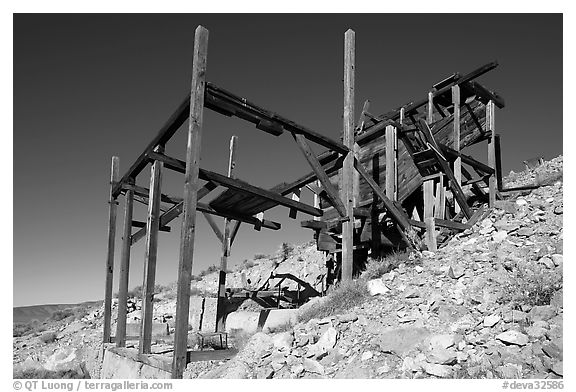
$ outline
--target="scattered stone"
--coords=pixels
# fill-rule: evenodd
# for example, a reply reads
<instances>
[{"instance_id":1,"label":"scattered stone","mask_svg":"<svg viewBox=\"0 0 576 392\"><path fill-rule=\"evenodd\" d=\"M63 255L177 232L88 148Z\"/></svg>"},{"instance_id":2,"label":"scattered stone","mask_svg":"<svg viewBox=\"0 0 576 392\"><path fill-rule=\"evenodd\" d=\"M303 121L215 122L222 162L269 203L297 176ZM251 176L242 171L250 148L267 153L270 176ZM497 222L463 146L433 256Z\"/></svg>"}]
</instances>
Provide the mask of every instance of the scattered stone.
<instances>
[{"instance_id":1,"label":"scattered stone","mask_svg":"<svg viewBox=\"0 0 576 392\"><path fill-rule=\"evenodd\" d=\"M456 351L452 349L452 350L440 348L435 348L428 353L427 358L428 362L433 363L444 365L454 365L457 361L457 355Z\"/></svg>"},{"instance_id":2,"label":"scattered stone","mask_svg":"<svg viewBox=\"0 0 576 392\"><path fill-rule=\"evenodd\" d=\"M376 371L378 375L382 375L391 371L390 366L387 364L382 365L384 366L379 367Z\"/></svg>"},{"instance_id":3,"label":"scattered stone","mask_svg":"<svg viewBox=\"0 0 576 392\"><path fill-rule=\"evenodd\" d=\"M285 350L289 351L291 347L294 340L294 336L293 336L292 332L283 332L275 335L274 335L273 339L273 343L274 347L280 350Z\"/></svg>"},{"instance_id":4,"label":"scattered stone","mask_svg":"<svg viewBox=\"0 0 576 392\"><path fill-rule=\"evenodd\" d=\"M555 263L548 257L543 257L538 260L538 263L543 264L546 268L551 269L552 269L555 267Z\"/></svg>"},{"instance_id":5,"label":"scattered stone","mask_svg":"<svg viewBox=\"0 0 576 392\"><path fill-rule=\"evenodd\" d=\"M362 363L363 362L368 360L372 358L373 358L373 353L370 351L366 351L362 354L361 359Z\"/></svg>"},{"instance_id":6,"label":"scattered stone","mask_svg":"<svg viewBox=\"0 0 576 392\"><path fill-rule=\"evenodd\" d=\"M507 344L512 344L520 346L525 346L528 342L528 337L520 332L513 330L509 330L496 336L496 340L497 339Z\"/></svg>"},{"instance_id":7,"label":"scattered stone","mask_svg":"<svg viewBox=\"0 0 576 392\"><path fill-rule=\"evenodd\" d=\"M453 279L458 279L463 276L464 276L465 272L463 268L459 266L455 265L451 265L449 268L448 272L448 276Z\"/></svg>"},{"instance_id":8,"label":"scattered stone","mask_svg":"<svg viewBox=\"0 0 576 392\"><path fill-rule=\"evenodd\" d=\"M440 335L435 335L430 338L430 342L429 345L431 349L437 348L446 349L451 347L455 345L455 335L453 334L438 334Z\"/></svg>"},{"instance_id":9,"label":"scattered stone","mask_svg":"<svg viewBox=\"0 0 576 392\"><path fill-rule=\"evenodd\" d=\"M308 351L307 356L312 356L321 357L329 352L336 344L338 332L335 328L329 327L320 338L316 344L310 345Z\"/></svg>"},{"instance_id":10,"label":"scattered stone","mask_svg":"<svg viewBox=\"0 0 576 392\"><path fill-rule=\"evenodd\" d=\"M551 342L547 342L547 343L542 344L541 348L544 353L549 357L555 359L562 359L563 355L562 349L561 349L555 344Z\"/></svg>"},{"instance_id":11,"label":"scattered stone","mask_svg":"<svg viewBox=\"0 0 576 392\"><path fill-rule=\"evenodd\" d=\"M525 199L521 198L519 198L516 200L516 204L519 206L524 206L528 204L528 203Z\"/></svg>"},{"instance_id":12,"label":"scattered stone","mask_svg":"<svg viewBox=\"0 0 576 392\"><path fill-rule=\"evenodd\" d=\"M338 317L338 320L341 324L342 323L354 322L358 320L358 316L356 314L350 313Z\"/></svg>"},{"instance_id":13,"label":"scattered stone","mask_svg":"<svg viewBox=\"0 0 576 392\"><path fill-rule=\"evenodd\" d=\"M382 352L393 353L398 355L402 355L409 351L427 338L430 333L426 328L410 327L406 327L387 331L376 338Z\"/></svg>"},{"instance_id":14,"label":"scattered stone","mask_svg":"<svg viewBox=\"0 0 576 392\"><path fill-rule=\"evenodd\" d=\"M384 282L380 279L376 279L368 281L367 285L368 291L371 296L381 295L385 294L391 290L384 284Z\"/></svg>"},{"instance_id":15,"label":"scattered stone","mask_svg":"<svg viewBox=\"0 0 576 392\"><path fill-rule=\"evenodd\" d=\"M558 215L564 214L563 213L563 206L561 205L554 208L554 213Z\"/></svg>"},{"instance_id":16,"label":"scattered stone","mask_svg":"<svg viewBox=\"0 0 576 392\"><path fill-rule=\"evenodd\" d=\"M444 378L449 377L452 373L452 369L450 366L437 364L425 363L422 366L423 370L428 374L438 377Z\"/></svg>"},{"instance_id":17,"label":"scattered stone","mask_svg":"<svg viewBox=\"0 0 576 392\"><path fill-rule=\"evenodd\" d=\"M420 274L421 273L422 273L424 269L422 268L424 267L419 266L415 266L415 268L416 272Z\"/></svg>"},{"instance_id":18,"label":"scattered stone","mask_svg":"<svg viewBox=\"0 0 576 392\"><path fill-rule=\"evenodd\" d=\"M312 373L323 375L325 371L324 366L322 365L318 362L317 361L306 358L305 357L302 364L305 371Z\"/></svg>"},{"instance_id":19,"label":"scattered stone","mask_svg":"<svg viewBox=\"0 0 576 392\"><path fill-rule=\"evenodd\" d=\"M496 200L495 205L495 207L503 210L507 213L511 214L515 214L517 212L517 208L515 203L508 201L500 200Z\"/></svg>"},{"instance_id":20,"label":"scattered stone","mask_svg":"<svg viewBox=\"0 0 576 392\"><path fill-rule=\"evenodd\" d=\"M553 262L556 267L563 265L563 255L559 254L554 254L551 256Z\"/></svg>"},{"instance_id":21,"label":"scattered stone","mask_svg":"<svg viewBox=\"0 0 576 392\"><path fill-rule=\"evenodd\" d=\"M293 375L297 376L301 374L305 371L305 369L304 365L299 363L300 364L296 364L291 367L290 370Z\"/></svg>"},{"instance_id":22,"label":"scattered stone","mask_svg":"<svg viewBox=\"0 0 576 392\"><path fill-rule=\"evenodd\" d=\"M554 363L554 364L550 370L559 376L563 376L563 361L561 361Z\"/></svg>"},{"instance_id":23,"label":"scattered stone","mask_svg":"<svg viewBox=\"0 0 576 392\"><path fill-rule=\"evenodd\" d=\"M548 305L544 305L542 306L534 306L530 311L528 315L529 319L533 322L541 320L545 321L549 320L556 315L556 310L552 306Z\"/></svg>"},{"instance_id":24,"label":"scattered stone","mask_svg":"<svg viewBox=\"0 0 576 392\"><path fill-rule=\"evenodd\" d=\"M485 317L483 323L484 327L492 327L497 324L500 320L501 319L499 315L495 314L493 314Z\"/></svg>"},{"instance_id":25,"label":"scattered stone","mask_svg":"<svg viewBox=\"0 0 576 392\"><path fill-rule=\"evenodd\" d=\"M516 231L516 233L518 236L529 237L533 235L534 233L534 229L531 227L525 226L527 227L523 227Z\"/></svg>"},{"instance_id":26,"label":"scattered stone","mask_svg":"<svg viewBox=\"0 0 576 392\"><path fill-rule=\"evenodd\" d=\"M518 365L509 363L507 363L503 366L498 366L497 370L501 378L508 379L517 379L522 377L522 367Z\"/></svg>"},{"instance_id":27,"label":"scattered stone","mask_svg":"<svg viewBox=\"0 0 576 392\"><path fill-rule=\"evenodd\" d=\"M508 235L508 233L506 231L502 230L493 234L492 237L493 241L497 243L501 243Z\"/></svg>"}]
</instances>

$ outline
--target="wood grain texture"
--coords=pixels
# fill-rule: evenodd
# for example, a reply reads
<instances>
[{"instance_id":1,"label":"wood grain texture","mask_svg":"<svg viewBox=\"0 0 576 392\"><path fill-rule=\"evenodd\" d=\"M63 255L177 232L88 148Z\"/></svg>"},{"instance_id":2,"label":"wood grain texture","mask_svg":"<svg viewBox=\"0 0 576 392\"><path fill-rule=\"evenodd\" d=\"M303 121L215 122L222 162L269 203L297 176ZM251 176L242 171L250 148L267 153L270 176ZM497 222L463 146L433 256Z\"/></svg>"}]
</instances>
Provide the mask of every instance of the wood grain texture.
<instances>
[{"instance_id":1,"label":"wood grain texture","mask_svg":"<svg viewBox=\"0 0 576 392\"><path fill-rule=\"evenodd\" d=\"M110 190L108 201L109 207L107 234L107 253L105 265L105 284L104 307L103 343L110 343L111 327L112 295L115 243L116 229L117 202L114 193L114 188L118 185L119 177L119 158L114 156L111 163Z\"/></svg>"}]
</instances>

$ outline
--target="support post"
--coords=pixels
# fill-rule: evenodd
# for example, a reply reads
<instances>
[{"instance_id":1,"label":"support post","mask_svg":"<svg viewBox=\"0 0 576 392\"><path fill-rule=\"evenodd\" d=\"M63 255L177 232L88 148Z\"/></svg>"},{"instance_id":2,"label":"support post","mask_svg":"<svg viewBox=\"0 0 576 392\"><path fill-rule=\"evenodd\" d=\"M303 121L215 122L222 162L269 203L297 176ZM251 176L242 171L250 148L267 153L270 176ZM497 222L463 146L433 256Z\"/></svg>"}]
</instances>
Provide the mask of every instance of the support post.
<instances>
[{"instance_id":1,"label":"support post","mask_svg":"<svg viewBox=\"0 0 576 392\"><path fill-rule=\"evenodd\" d=\"M195 33L195 37L192 76L190 105L190 109L184 190L184 200L177 288L177 296L173 361L171 378L182 378L186 366L190 287L192 272L194 245L195 222L197 203L197 194L199 186L199 173L200 151L203 116L208 39L208 30L199 25Z\"/></svg>"},{"instance_id":2,"label":"support post","mask_svg":"<svg viewBox=\"0 0 576 392\"><path fill-rule=\"evenodd\" d=\"M428 94L428 105L427 110L428 108L427 115L427 122L431 127L431 125L433 121L433 111L434 107L433 102L433 92L430 91Z\"/></svg>"},{"instance_id":3,"label":"support post","mask_svg":"<svg viewBox=\"0 0 576 392\"><path fill-rule=\"evenodd\" d=\"M439 182L436 185L436 192L435 199L436 199L434 215L436 218L443 219L445 218L445 212L446 198L445 193L444 178L442 174L439 178Z\"/></svg>"},{"instance_id":4,"label":"support post","mask_svg":"<svg viewBox=\"0 0 576 392\"><path fill-rule=\"evenodd\" d=\"M314 192L313 193L313 206L316 208L320 208L320 197L318 193ZM315 184L317 188L321 188L321 182L318 180L317 179ZM313 216L313 220L319 221L320 219L320 217Z\"/></svg>"},{"instance_id":5,"label":"support post","mask_svg":"<svg viewBox=\"0 0 576 392\"><path fill-rule=\"evenodd\" d=\"M393 201L397 201L397 132L395 127L388 125L386 128L386 169L386 196Z\"/></svg>"},{"instance_id":6,"label":"support post","mask_svg":"<svg viewBox=\"0 0 576 392\"><path fill-rule=\"evenodd\" d=\"M346 208L347 214L347 220L342 223L342 281L348 281L352 280L353 272L353 251L354 217L353 215L354 197L353 193L354 189L354 125L355 81L355 32L350 29L345 32L344 65L344 102L343 125L343 144L350 149L345 158L342 170L341 198Z\"/></svg>"},{"instance_id":7,"label":"support post","mask_svg":"<svg viewBox=\"0 0 576 392\"><path fill-rule=\"evenodd\" d=\"M379 220L378 201L378 195L373 190L372 194L371 219L371 232L372 258L376 259L380 255L381 243L381 233ZM379 154L374 154L372 161L372 177L375 183L379 186L380 184L380 173Z\"/></svg>"},{"instance_id":8,"label":"support post","mask_svg":"<svg viewBox=\"0 0 576 392\"><path fill-rule=\"evenodd\" d=\"M490 141L488 145L488 163L490 167L494 169L496 165L495 142L494 101L489 101L486 106L486 131L491 132ZM496 198L496 175L492 174L489 179L489 206L490 208L494 207Z\"/></svg>"},{"instance_id":9,"label":"support post","mask_svg":"<svg viewBox=\"0 0 576 392\"><path fill-rule=\"evenodd\" d=\"M230 253L231 243L231 228L232 222L226 218L224 220L224 226L222 246L222 253L220 263L217 311L217 322L216 331L224 331L224 314L226 287L226 274L228 257ZM236 165L237 136L232 136L230 141L229 150L228 173L228 177L234 178L234 169Z\"/></svg>"},{"instance_id":10,"label":"support post","mask_svg":"<svg viewBox=\"0 0 576 392\"><path fill-rule=\"evenodd\" d=\"M156 161L152 164L151 171L148 210L146 224L147 231L146 236L143 286L142 313L139 347L139 354L149 354L151 350L152 325L153 315L153 300L155 285L156 262L157 258L158 240L158 236L160 225L160 213L161 191L163 161ZM157 147L158 152L163 152L163 146Z\"/></svg>"},{"instance_id":11,"label":"support post","mask_svg":"<svg viewBox=\"0 0 576 392\"><path fill-rule=\"evenodd\" d=\"M110 343L111 327L112 295L113 281L114 256L115 246L117 201L113 194L113 190L120 178L119 171L119 158L115 156L112 159L111 168L110 191L108 202L109 206L108 235L107 256L105 269L106 273L105 278L104 315L103 338L104 343Z\"/></svg>"},{"instance_id":12,"label":"support post","mask_svg":"<svg viewBox=\"0 0 576 392\"><path fill-rule=\"evenodd\" d=\"M435 203L434 196L434 179L431 179L424 181L423 185L424 199L424 220L434 216L434 207Z\"/></svg>"},{"instance_id":13,"label":"support post","mask_svg":"<svg viewBox=\"0 0 576 392\"><path fill-rule=\"evenodd\" d=\"M460 153L460 120L461 116L460 109L460 89L459 85L455 85L451 87L452 93L452 102L454 107L453 116L453 148L456 152ZM457 157L454 162L454 176L459 186L461 186L462 182L462 162L461 157ZM459 213L461 209L458 203L455 203L455 212Z\"/></svg>"},{"instance_id":14,"label":"support post","mask_svg":"<svg viewBox=\"0 0 576 392\"><path fill-rule=\"evenodd\" d=\"M425 218L426 232L426 240L427 246L429 251L436 252L437 250L436 234L435 223L435 218L433 217L427 217L429 218Z\"/></svg>"},{"instance_id":15,"label":"support post","mask_svg":"<svg viewBox=\"0 0 576 392\"><path fill-rule=\"evenodd\" d=\"M124 347L126 340L126 328L127 306L127 295L129 283L129 271L130 261L132 224L134 196L134 188L127 190L125 198L124 227L122 242L121 264L120 275L118 301L118 310L116 336L115 338L117 347ZM128 183L133 184L134 179L130 179Z\"/></svg>"},{"instance_id":16,"label":"support post","mask_svg":"<svg viewBox=\"0 0 576 392\"><path fill-rule=\"evenodd\" d=\"M497 184L497 187L498 191L502 191L504 188L503 189L502 175L501 152L500 139L500 135L496 134L495 137L495 172Z\"/></svg>"}]
</instances>

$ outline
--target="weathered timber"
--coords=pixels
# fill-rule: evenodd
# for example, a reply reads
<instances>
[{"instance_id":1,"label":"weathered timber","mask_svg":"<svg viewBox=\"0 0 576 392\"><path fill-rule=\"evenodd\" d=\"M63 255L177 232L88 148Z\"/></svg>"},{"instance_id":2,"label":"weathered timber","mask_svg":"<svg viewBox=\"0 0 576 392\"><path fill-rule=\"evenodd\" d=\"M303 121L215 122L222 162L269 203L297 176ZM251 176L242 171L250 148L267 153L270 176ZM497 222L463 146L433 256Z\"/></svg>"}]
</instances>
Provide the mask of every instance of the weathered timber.
<instances>
[{"instance_id":1,"label":"weathered timber","mask_svg":"<svg viewBox=\"0 0 576 392\"><path fill-rule=\"evenodd\" d=\"M114 193L114 188L117 184L119 179L119 157L112 157L110 184L110 191L108 200L109 208L107 234L107 253L105 267L105 284L104 307L103 343L110 343L111 329L112 294L113 282L114 257L116 228L117 202Z\"/></svg>"},{"instance_id":2,"label":"weathered timber","mask_svg":"<svg viewBox=\"0 0 576 392\"><path fill-rule=\"evenodd\" d=\"M460 122L461 118L460 107L461 98L460 91L460 86L456 85L451 87L451 95L453 107L454 107L453 114L454 119L453 124L453 141L452 145L455 152L458 153L460 152ZM462 160L460 156L455 158L453 166L454 170L454 175L455 179L460 187L462 183L462 173L461 166ZM460 212L460 206L456 203L455 210L456 213Z\"/></svg>"},{"instance_id":3,"label":"weathered timber","mask_svg":"<svg viewBox=\"0 0 576 392\"><path fill-rule=\"evenodd\" d=\"M239 192L246 193L290 208L294 208L302 212L315 216L322 216L322 210L313 207L303 203L284 197L278 193L257 187L240 180L230 178L221 174L199 168L199 178L216 183L225 187L233 189ZM163 161L166 165L166 167L181 173L184 172L185 162L179 160L162 154L151 153L149 158Z\"/></svg>"},{"instance_id":4,"label":"weathered timber","mask_svg":"<svg viewBox=\"0 0 576 392\"><path fill-rule=\"evenodd\" d=\"M141 228L146 228L146 222L139 221L133 220L132 223L132 227ZM168 226L160 226L159 229L159 231L164 232L171 232L171 228Z\"/></svg>"},{"instance_id":5,"label":"weathered timber","mask_svg":"<svg viewBox=\"0 0 576 392\"><path fill-rule=\"evenodd\" d=\"M424 213L424 219L434 216L434 207L435 203L434 196L434 179L429 179L424 181L423 186L423 191Z\"/></svg>"},{"instance_id":6,"label":"weathered timber","mask_svg":"<svg viewBox=\"0 0 576 392\"><path fill-rule=\"evenodd\" d=\"M440 227L461 231L471 228L471 225L458 222L450 220L437 218L433 218L435 226ZM409 221L412 226L424 229L426 229L426 223L415 219L410 219Z\"/></svg>"},{"instance_id":7,"label":"weathered timber","mask_svg":"<svg viewBox=\"0 0 576 392\"><path fill-rule=\"evenodd\" d=\"M494 148L495 160L495 172L497 183L497 187L498 191L503 191L502 171L501 154L500 135L495 134L494 142L495 142Z\"/></svg>"},{"instance_id":8,"label":"weathered timber","mask_svg":"<svg viewBox=\"0 0 576 392\"><path fill-rule=\"evenodd\" d=\"M353 271L354 225L354 217L353 212L354 202L353 185L354 177L353 170L355 159L353 152L354 140L355 69L355 32L349 29L345 32L344 55L344 101L343 124L343 139L344 145L350 150L345 157L342 169L342 175L341 198L345 207L345 214L347 221L343 222L342 229L342 271L341 273L342 281L348 281L352 280Z\"/></svg>"},{"instance_id":9,"label":"weathered timber","mask_svg":"<svg viewBox=\"0 0 576 392\"><path fill-rule=\"evenodd\" d=\"M393 201L397 200L397 141L396 128L392 126L386 126L386 168L385 166L386 173L386 195Z\"/></svg>"},{"instance_id":10,"label":"weathered timber","mask_svg":"<svg viewBox=\"0 0 576 392\"><path fill-rule=\"evenodd\" d=\"M177 294L174 347L171 378L181 378L186 367L190 288L193 260L196 223L196 217L200 154L205 87L208 39L208 30L199 25L195 33L190 102L189 123L185 171L183 210L177 286Z\"/></svg>"},{"instance_id":11,"label":"weathered timber","mask_svg":"<svg viewBox=\"0 0 576 392\"><path fill-rule=\"evenodd\" d=\"M300 134L293 134L295 140L298 146L301 151L326 192L329 199L334 207L335 207L342 217L347 216L346 208L339 196L337 191L333 186L328 176L322 167L316 156L307 142L304 136Z\"/></svg>"},{"instance_id":12,"label":"weathered timber","mask_svg":"<svg viewBox=\"0 0 576 392\"><path fill-rule=\"evenodd\" d=\"M434 217L427 217L426 219L425 217L426 235L426 243L429 251L436 252L437 250L437 241L436 236L435 221Z\"/></svg>"},{"instance_id":13,"label":"weathered timber","mask_svg":"<svg viewBox=\"0 0 576 392\"><path fill-rule=\"evenodd\" d=\"M486 132L491 132L491 138L488 145L488 163L491 168L494 168L496 164L495 147L495 129L494 114L495 114L493 101L489 101L486 107L486 116L487 120L486 125ZM496 198L497 185L495 175L492 175L489 179L489 207L494 207Z\"/></svg>"},{"instance_id":14,"label":"weathered timber","mask_svg":"<svg viewBox=\"0 0 576 392\"><path fill-rule=\"evenodd\" d=\"M118 306L116 336L116 347L124 347L126 342L127 295L129 282L129 273L131 246L132 218L133 214L134 190L131 189L126 192L125 200L124 221L124 228L122 240L121 261L118 298Z\"/></svg>"},{"instance_id":15,"label":"weathered timber","mask_svg":"<svg viewBox=\"0 0 576 392\"><path fill-rule=\"evenodd\" d=\"M203 215L206 220L216 236L220 242L221 244L224 240L224 237L217 224L214 220L212 216L206 212L203 212Z\"/></svg>"}]
</instances>

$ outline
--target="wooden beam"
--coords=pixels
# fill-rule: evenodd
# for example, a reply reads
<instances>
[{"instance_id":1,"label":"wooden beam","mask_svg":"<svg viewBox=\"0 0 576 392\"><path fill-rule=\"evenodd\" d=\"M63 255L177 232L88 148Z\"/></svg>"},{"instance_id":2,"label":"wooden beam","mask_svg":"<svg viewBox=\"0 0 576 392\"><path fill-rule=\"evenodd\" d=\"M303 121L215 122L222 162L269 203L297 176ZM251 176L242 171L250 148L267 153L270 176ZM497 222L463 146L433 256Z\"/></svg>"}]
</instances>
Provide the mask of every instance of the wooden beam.
<instances>
[{"instance_id":1,"label":"wooden beam","mask_svg":"<svg viewBox=\"0 0 576 392\"><path fill-rule=\"evenodd\" d=\"M141 197L148 198L150 191L148 188L139 186L134 184L123 184L123 190L133 189L135 194ZM175 204L182 202L182 198L163 194L159 197L161 201L166 203Z\"/></svg>"},{"instance_id":2,"label":"wooden beam","mask_svg":"<svg viewBox=\"0 0 576 392\"><path fill-rule=\"evenodd\" d=\"M495 143L494 147L495 151L494 150L495 156L495 171L497 186L498 191L502 191L504 189L503 185L502 176L501 150L500 139L500 135L495 133L494 139Z\"/></svg>"},{"instance_id":3,"label":"wooden beam","mask_svg":"<svg viewBox=\"0 0 576 392\"><path fill-rule=\"evenodd\" d=\"M447 175L451 189L464 214L468 218L472 215L461 187L457 184L452 171L447 162L440 153L440 147L436 142L428 125L425 121L421 120L419 122L419 128L431 146L438 159L438 162L442 168L442 171Z\"/></svg>"},{"instance_id":4,"label":"wooden beam","mask_svg":"<svg viewBox=\"0 0 576 392\"><path fill-rule=\"evenodd\" d=\"M427 217L429 218L425 218L426 232L426 243L429 251L436 252L437 250L437 241L436 236L435 221L434 217Z\"/></svg>"},{"instance_id":5,"label":"wooden beam","mask_svg":"<svg viewBox=\"0 0 576 392\"><path fill-rule=\"evenodd\" d=\"M221 243L223 243L224 239L224 237L217 224L211 215L205 212L203 212L203 216L204 216L207 222L208 222L214 233L220 242Z\"/></svg>"},{"instance_id":6,"label":"wooden beam","mask_svg":"<svg viewBox=\"0 0 576 392\"><path fill-rule=\"evenodd\" d=\"M493 101L498 108L502 109L505 105L504 99L496 93L489 90L479 83L478 82L470 81L463 86L477 96L482 103L486 104L490 101Z\"/></svg>"},{"instance_id":7,"label":"wooden beam","mask_svg":"<svg viewBox=\"0 0 576 392\"><path fill-rule=\"evenodd\" d=\"M372 257L375 258L379 257L381 252L381 234L379 218L379 213L377 199L378 201L378 195L372 190L371 217L371 249ZM379 154L374 154L372 160L372 177L377 186L380 187L380 169Z\"/></svg>"},{"instance_id":8,"label":"wooden beam","mask_svg":"<svg viewBox=\"0 0 576 392\"><path fill-rule=\"evenodd\" d=\"M230 242L230 246L232 246L236 237L237 234L240 226L242 222L238 220L234 220L236 221L233 221L233 225L231 229Z\"/></svg>"},{"instance_id":9,"label":"wooden beam","mask_svg":"<svg viewBox=\"0 0 576 392\"><path fill-rule=\"evenodd\" d=\"M115 196L119 195L123 185L131 178L135 178L146 166L148 162L147 156L149 152L153 151L158 145L165 145L187 119L187 115L189 106L189 97L186 97L181 103L168 120L160 130L157 135L148 145L114 188L113 193Z\"/></svg>"},{"instance_id":10,"label":"wooden beam","mask_svg":"<svg viewBox=\"0 0 576 392\"><path fill-rule=\"evenodd\" d=\"M112 295L113 283L114 256L115 246L116 226L117 204L116 198L114 195L114 189L119 179L119 157L112 156L110 184L110 191L108 200L109 208L109 212L107 232L107 254L105 266L105 284L104 307L103 343L110 343L111 327Z\"/></svg>"},{"instance_id":11,"label":"wooden beam","mask_svg":"<svg viewBox=\"0 0 576 392\"><path fill-rule=\"evenodd\" d=\"M444 181L444 177L445 176L441 175L437 184L436 185L435 203L434 210L434 217L441 219L444 219L445 215L446 198L445 191Z\"/></svg>"},{"instance_id":12,"label":"wooden beam","mask_svg":"<svg viewBox=\"0 0 576 392\"><path fill-rule=\"evenodd\" d=\"M491 132L491 137L490 141L488 145L488 165L494 169L496 165L495 144L495 138L494 105L493 101L489 101L486 107L486 132ZM491 208L495 206L496 195L497 187L496 178L494 174L489 179L489 207Z\"/></svg>"},{"instance_id":13,"label":"wooden beam","mask_svg":"<svg viewBox=\"0 0 576 392\"><path fill-rule=\"evenodd\" d=\"M230 255L231 243L231 226L232 222L226 218L224 220L224 233L222 239L222 250L220 262L217 311L217 320L216 331L224 331L224 313L226 290L226 274L228 262L228 256ZM237 142L237 136L231 136L229 147L228 171L227 173L229 178L234 178L234 170L236 166Z\"/></svg>"},{"instance_id":14,"label":"wooden beam","mask_svg":"<svg viewBox=\"0 0 576 392\"><path fill-rule=\"evenodd\" d=\"M139 354L151 354L152 323L153 313L153 298L155 286L155 281L158 241L158 234L160 226L160 203L163 161L155 161L152 166L151 171L150 184L149 203L146 224L146 237L142 307L141 330L139 344ZM163 151L163 147L159 147L159 151Z\"/></svg>"},{"instance_id":15,"label":"wooden beam","mask_svg":"<svg viewBox=\"0 0 576 392\"><path fill-rule=\"evenodd\" d=\"M118 301L117 326L116 331L116 347L125 347L126 337L127 297L129 282L130 253L131 249L132 215L133 217L134 190L131 189L126 192L125 200L124 221L124 230L122 240L121 263L119 284Z\"/></svg>"},{"instance_id":16,"label":"wooden beam","mask_svg":"<svg viewBox=\"0 0 576 392\"><path fill-rule=\"evenodd\" d=\"M433 98L434 100L434 95L432 91L431 90L428 94L427 114L427 121L430 126L431 126L434 121L434 117L433 112L434 108L434 104Z\"/></svg>"},{"instance_id":17,"label":"wooden beam","mask_svg":"<svg viewBox=\"0 0 576 392\"><path fill-rule=\"evenodd\" d=\"M454 106L453 117L454 118L453 125L453 148L458 154L460 151L460 123L461 119L460 112L460 103L461 99L460 92L460 88L457 84L451 88L452 96L452 102ZM455 160L453 165L454 169L454 175L455 179L459 186L461 186L462 182L461 157L458 156ZM456 213L460 212L460 206L456 202L455 209Z\"/></svg>"},{"instance_id":18,"label":"wooden beam","mask_svg":"<svg viewBox=\"0 0 576 392\"><path fill-rule=\"evenodd\" d=\"M386 182L386 196L393 201L397 201L397 139L396 128L392 126L386 126L386 164L385 168Z\"/></svg>"},{"instance_id":19,"label":"wooden beam","mask_svg":"<svg viewBox=\"0 0 576 392\"><path fill-rule=\"evenodd\" d=\"M254 195L264 198L290 208L294 208L302 212L315 216L323 216L323 211L308 205L285 197L275 192L257 187L240 180L230 178L221 174L199 168L199 177L204 180L213 182L226 187L237 191ZM183 172L185 164L183 161L162 154L150 153L150 159L157 159L165 162L166 167L179 172Z\"/></svg>"},{"instance_id":20,"label":"wooden beam","mask_svg":"<svg viewBox=\"0 0 576 392\"><path fill-rule=\"evenodd\" d=\"M344 101L343 124L343 140L344 144L350 151L345 157L342 169L341 199L345 207L345 215L347 219L342 225L342 271L341 273L342 281L351 281L353 274L353 246L354 222L353 209L354 205L353 184L354 179L353 168L355 160L353 149L354 145L355 87L355 32L350 29L345 32L344 55Z\"/></svg>"},{"instance_id":21,"label":"wooden beam","mask_svg":"<svg viewBox=\"0 0 576 392\"><path fill-rule=\"evenodd\" d=\"M132 227L141 228L146 228L146 222L132 220ZM171 228L168 226L160 226L159 229L159 231L164 232L171 232Z\"/></svg>"},{"instance_id":22,"label":"wooden beam","mask_svg":"<svg viewBox=\"0 0 576 392\"><path fill-rule=\"evenodd\" d=\"M440 227L461 231L471 228L470 224L466 224L458 222L445 219L433 218L434 220L435 226ZM426 229L426 223L415 219L410 219L409 221L412 226L424 229Z\"/></svg>"},{"instance_id":23,"label":"wooden beam","mask_svg":"<svg viewBox=\"0 0 576 392\"><path fill-rule=\"evenodd\" d=\"M297 144L313 171L316 175L327 195L331 203L342 217L347 216L346 208L339 196L337 191L334 187L319 161L304 137L298 134L293 134L295 140Z\"/></svg>"},{"instance_id":24,"label":"wooden beam","mask_svg":"<svg viewBox=\"0 0 576 392\"><path fill-rule=\"evenodd\" d=\"M166 210L160 218L161 229L175 219L182 213L183 207L183 202L175 205L170 208L171 209ZM207 195L213 190L217 188L217 184L212 182L208 182L198 191L197 196L198 200L200 200ZM144 227L134 234L132 235L131 240L132 245L137 242L146 235L146 228Z\"/></svg>"},{"instance_id":25,"label":"wooden beam","mask_svg":"<svg viewBox=\"0 0 576 392\"><path fill-rule=\"evenodd\" d=\"M486 174L494 174L494 169L487 165L483 163L478 161L470 156L464 154L456 151L451 148L440 143L438 144L443 154L453 159L460 158L462 162L472 167L476 170L482 172Z\"/></svg>"},{"instance_id":26,"label":"wooden beam","mask_svg":"<svg viewBox=\"0 0 576 392\"><path fill-rule=\"evenodd\" d=\"M294 191L291 196L292 200L296 201L300 201L301 191L301 189L298 189ZM290 209L289 216L290 218L295 219L297 218L297 210L295 209ZM319 207L313 206L317 208Z\"/></svg>"},{"instance_id":27,"label":"wooden beam","mask_svg":"<svg viewBox=\"0 0 576 392\"><path fill-rule=\"evenodd\" d=\"M315 131L298 124L276 113L269 111L258 106L243 98L207 82L206 87L206 107L210 109L215 109L223 102L227 105L227 109L233 114L238 116L250 122L257 124L263 121L272 124L276 124L273 129L275 130L284 129L292 133L301 134L308 139L333 151L343 154L347 153L348 148L341 143L333 140Z\"/></svg>"},{"instance_id":28,"label":"wooden beam","mask_svg":"<svg viewBox=\"0 0 576 392\"><path fill-rule=\"evenodd\" d=\"M399 225L402 230L408 232L411 230L411 226L405 213L397 208L393 202L388 198L382 190L370 176L366 170L360 162L356 160L354 163L356 169L372 189L377 196L381 199L386 209L395 222Z\"/></svg>"},{"instance_id":29,"label":"wooden beam","mask_svg":"<svg viewBox=\"0 0 576 392\"><path fill-rule=\"evenodd\" d=\"M203 120L208 39L208 30L202 26L198 26L195 32L195 36L192 75L188 137L186 155L184 193L183 213L178 273L174 347L171 378L181 378L186 367L190 290L193 263L197 202L201 139Z\"/></svg>"},{"instance_id":30,"label":"wooden beam","mask_svg":"<svg viewBox=\"0 0 576 392\"><path fill-rule=\"evenodd\" d=\"M424 219L429 218L434 216L434 207L435 203L434 198L434 179L430 179L423 182L423 189L424 211Z\"/></svg>"}]
</instances>

